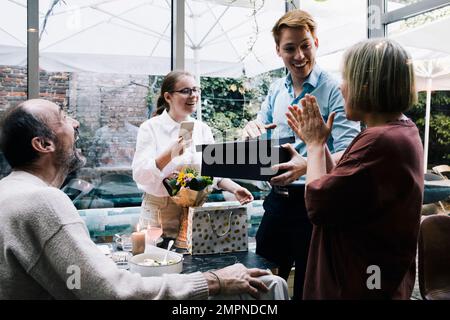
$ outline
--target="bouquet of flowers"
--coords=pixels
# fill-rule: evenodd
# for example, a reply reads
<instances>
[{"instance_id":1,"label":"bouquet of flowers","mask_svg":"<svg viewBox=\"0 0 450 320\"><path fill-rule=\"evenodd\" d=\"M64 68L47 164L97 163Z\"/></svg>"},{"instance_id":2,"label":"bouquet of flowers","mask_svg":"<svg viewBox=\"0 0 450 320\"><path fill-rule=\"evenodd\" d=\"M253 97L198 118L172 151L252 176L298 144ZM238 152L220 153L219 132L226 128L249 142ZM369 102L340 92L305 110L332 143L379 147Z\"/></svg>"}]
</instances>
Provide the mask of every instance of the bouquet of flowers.
<instances>
[{"instance_id":1,"label":"bouquet of flowers","mask_svg":"<svg viewBox=\"0 0 450 320\"><path fill-rule=\"evenodd\" d=\"M201 206L206 200L208 195L211 190L210 186L213 184L213 177L204 176L200 176L196 169L185 167L178 174L171 178L167 178L162 181L171 198L175 203L183 208L183 212L180 217L180 226L177 238L175 242L175 246L186 251L187 247L188 210L189 207Z\"/></svg>"},{"instance_id":2,"label":"bouquet of flowers","mask_svg":"<svg viewBox=\"0 0 450 320\"><path fill-rule=\"evenodd\" d=\"M183 168L175 177L163 179L163 184L174 202L182 207L190 207L201 206L206 200L207 196L212 189L208 187L213 184L213 178L206 176L200 176L197 170L190 168Z\"/></svg>"}]
</instances>

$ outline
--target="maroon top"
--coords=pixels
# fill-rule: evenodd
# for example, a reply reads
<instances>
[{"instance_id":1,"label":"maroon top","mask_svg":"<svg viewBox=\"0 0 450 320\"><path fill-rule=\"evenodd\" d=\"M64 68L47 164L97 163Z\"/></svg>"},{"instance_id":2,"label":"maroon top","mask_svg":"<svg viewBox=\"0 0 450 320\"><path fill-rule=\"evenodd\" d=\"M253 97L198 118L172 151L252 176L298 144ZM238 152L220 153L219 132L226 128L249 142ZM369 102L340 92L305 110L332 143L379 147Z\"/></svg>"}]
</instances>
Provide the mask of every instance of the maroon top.
<instances>
[{"instance_id":1,"label":"maroon top","mask_svg":"<svg viewBox=\"0 0 450 320\"><path fill-rule=\"evenodd\" d=\"M314 226L309 253L304 292L304 299L409 299L414 285L415 271L416 243L418 235L424 183L423 166L423 149L417 128L411 120L399 120L385 125L369 128L359 134L349 146L335 168L328 174L308 185L305 199L309 217ZM380 289L368 289L376 285L376 274L380 275ZM379 267L379 273L368 267L374 265Z\"/></svg>"}]
</instances>

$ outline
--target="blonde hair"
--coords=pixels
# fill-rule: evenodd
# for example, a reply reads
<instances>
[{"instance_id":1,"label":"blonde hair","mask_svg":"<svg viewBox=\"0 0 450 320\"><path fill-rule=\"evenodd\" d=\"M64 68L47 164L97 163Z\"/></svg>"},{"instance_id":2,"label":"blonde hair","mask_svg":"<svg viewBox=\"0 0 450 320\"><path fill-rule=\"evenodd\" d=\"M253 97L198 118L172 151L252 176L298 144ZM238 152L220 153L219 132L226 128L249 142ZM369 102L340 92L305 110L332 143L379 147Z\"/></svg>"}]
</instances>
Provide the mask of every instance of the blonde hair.
<instances>
[{"instance_id":1,"label":"blonde hair","mask_svg":"<svg viewBox=\"0 0 450 320\"><path fill-rule=\"evenodd\" d=\"M317 25L313 18L308 12L302 10L296 9L298 10L293 10L288 12L281 17L276 23L272 29L272 33L274 38L277 45L279 45L280 38L281 36L281 32L283 28L294 28L298 29L303 28L308 31L312 34L313 38L316 38L316 31Z\"/></svg>"},{"instance_id":2,"label":"blonde hair","mask_svg":"<svg viewBox=\"0 0 450 320\"><path fill-rule=\"evenodd\" d=\"M395 41L387 39L374 39L358 43L347 50L344 56L343 65L343 78L347 82L348 96L346 103L348 108L357 109L367 112L389 113L394 112L403 112L410 108L417 98L416 96L414 72L411 58L407 51Z\"/></svg>"}]
</instances>

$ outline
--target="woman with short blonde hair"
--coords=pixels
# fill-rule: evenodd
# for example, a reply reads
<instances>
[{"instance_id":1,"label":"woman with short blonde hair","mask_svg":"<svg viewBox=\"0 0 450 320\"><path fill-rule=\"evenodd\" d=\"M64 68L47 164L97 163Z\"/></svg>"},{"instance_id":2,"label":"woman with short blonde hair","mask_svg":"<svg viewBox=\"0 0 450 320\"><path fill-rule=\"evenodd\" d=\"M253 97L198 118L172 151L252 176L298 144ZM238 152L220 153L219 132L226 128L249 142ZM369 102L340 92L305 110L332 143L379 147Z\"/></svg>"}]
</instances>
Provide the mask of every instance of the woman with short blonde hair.
<instances>
[{"instance_id":1,"label":"woman with short blonde hair","mask_svg":"<svg viewBox=\"0 0 450 320\"><path fill-rule=\"evenodd\" d=\"M344 57L343 78L348 84L348 100L345 101L348 108L356 108L369 112L378 112L382 113L393 112L403 112L410 108L416 100L415 81L412 61L408 54L399 44L394 41L383 39L376 39L368 41L361 42L348 49Z\"/></svg>"},{"instance_id":2,"label":"woman with short blonde hair","mask_svg":"<svg viewBox=\"0 0 450 320\"><path fill-rule=\"evenodd\" d=\"M409 299L414 286L416 247L419 228L424 183L422 170L423 150L417 127L402 112L408 109L415 100L414 75L410 56L401 46L392 40L378 39L361 42L348 49L344 58L342 93L344 97L347 118L364 122L367 128L356 137L345 151L340 161L334 166L330 159L326 141L332 127L334 115L330 116L326 124L320 115L316 99L309 95L300 101L304 109L292 107L287 115L289 125L307 145L307 174L305 200L309 218L314 225L309 254L303 298L308 299Z\"/></svg>"}]
</instances>

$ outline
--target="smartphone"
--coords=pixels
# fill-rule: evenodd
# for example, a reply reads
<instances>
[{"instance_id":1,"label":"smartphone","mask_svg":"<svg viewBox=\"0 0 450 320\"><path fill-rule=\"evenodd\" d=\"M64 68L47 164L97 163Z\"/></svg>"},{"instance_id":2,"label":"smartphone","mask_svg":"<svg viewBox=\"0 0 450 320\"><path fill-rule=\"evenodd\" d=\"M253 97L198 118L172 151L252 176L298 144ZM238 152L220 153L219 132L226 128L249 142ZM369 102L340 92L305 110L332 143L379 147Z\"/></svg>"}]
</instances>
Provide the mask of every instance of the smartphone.
<instances>
[{"instance_id":1,"label":"smartphone","mask_svg":"<svg viewBox=\"0 0 450 320\"><path fill-rule=\"evenodd\" d=\"M194 126L194 122L192 121L183 121L180 126L179 137L183 137L185 141L193 139L192 138L192 137Z\"/></svg>"}]
</instances>

